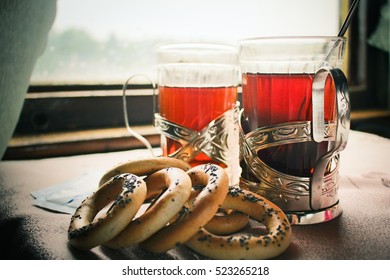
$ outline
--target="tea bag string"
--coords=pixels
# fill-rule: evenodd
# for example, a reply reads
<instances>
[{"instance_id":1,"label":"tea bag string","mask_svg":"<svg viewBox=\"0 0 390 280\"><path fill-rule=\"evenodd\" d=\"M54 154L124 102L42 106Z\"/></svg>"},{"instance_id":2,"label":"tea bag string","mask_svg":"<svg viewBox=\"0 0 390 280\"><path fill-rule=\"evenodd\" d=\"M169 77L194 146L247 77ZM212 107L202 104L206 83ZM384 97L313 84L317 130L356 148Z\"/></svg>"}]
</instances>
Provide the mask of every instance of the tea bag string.
<instances>
[{"instance_id":1,"label":"tea bag string","mask_svg":"<svg viewBox=\"0 0 390 280\"><path fill-rule=\"evenodd\" d=\"M148 80L152 86L153 88L153 110L155 110L155 106L154 102L155 96L155 89L156 91L155 83L148 77L144 75L140 74L136 74L129 77L124 84L122 89L123 93L122 95L123 101L123 111L126 128L129 133L143 144L144 144L150 153L153 158L154 154L153 149L149 141L144 137L130 127L128 118L128 114L126 98L126 91L129 84L132 79L138 76L140 76Z\"/></svg>"}]
</instances>

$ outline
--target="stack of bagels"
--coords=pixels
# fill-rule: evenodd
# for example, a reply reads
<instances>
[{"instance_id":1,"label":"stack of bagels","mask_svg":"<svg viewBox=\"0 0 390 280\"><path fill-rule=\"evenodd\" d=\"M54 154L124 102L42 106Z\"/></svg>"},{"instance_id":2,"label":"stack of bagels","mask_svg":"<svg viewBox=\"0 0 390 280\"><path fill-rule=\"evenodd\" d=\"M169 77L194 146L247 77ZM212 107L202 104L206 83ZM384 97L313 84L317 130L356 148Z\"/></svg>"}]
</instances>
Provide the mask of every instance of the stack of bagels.
<instances>
[{"instance_id":1,"label":"stack of bagels","mask_svg":"<svg viewBox=\"0 0 390 280\"><path fill-rule=\"evenodd\" d=\"M113 248L123 248L137 244L145 250L156 253L165 252L182 243L201 255L215 259L265 259L274 258L286 250L291 241L291 226L284 212L278 207L264 198L252 192L236 187L229 187L228 176L223 168L214 164L206 164L193 167L181 160L168 157L149 158L132 160L116 166L103 175L95 192L85 199L75 211L71 219L68 232L69 243L80 250L88 250L101 245ZM250 219L266 226L267 231L246 231Z\"/></svg>"}]
</instances>

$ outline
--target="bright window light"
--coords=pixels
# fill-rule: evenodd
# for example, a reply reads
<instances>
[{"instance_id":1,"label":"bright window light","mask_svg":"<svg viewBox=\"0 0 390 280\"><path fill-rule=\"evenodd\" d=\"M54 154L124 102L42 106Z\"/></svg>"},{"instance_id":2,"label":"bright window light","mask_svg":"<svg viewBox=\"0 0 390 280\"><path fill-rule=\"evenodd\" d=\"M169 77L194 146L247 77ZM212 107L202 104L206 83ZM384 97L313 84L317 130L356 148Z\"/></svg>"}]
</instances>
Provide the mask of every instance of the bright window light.
<instances>
[{"instance_id":1,"label":"bright window light","mask_svg":"<svg viewBox=\"0 0 390 280\"><path fill-rule=\"evenodd\" d=\"M166 0L162 1L150 0L135 1L123 0L58 0L57 15L44 53L38 61L32 79L32 84L103 84L122 83L132 74L145 74L154 79L155 75L154 49L157 45L170 42L194 41L235 44L240 40L250 37L271 36L332 36L337 35L340 23L340 10L341 0L239 0L235 1L223 0Z\"/></svg>"}]
</instances>

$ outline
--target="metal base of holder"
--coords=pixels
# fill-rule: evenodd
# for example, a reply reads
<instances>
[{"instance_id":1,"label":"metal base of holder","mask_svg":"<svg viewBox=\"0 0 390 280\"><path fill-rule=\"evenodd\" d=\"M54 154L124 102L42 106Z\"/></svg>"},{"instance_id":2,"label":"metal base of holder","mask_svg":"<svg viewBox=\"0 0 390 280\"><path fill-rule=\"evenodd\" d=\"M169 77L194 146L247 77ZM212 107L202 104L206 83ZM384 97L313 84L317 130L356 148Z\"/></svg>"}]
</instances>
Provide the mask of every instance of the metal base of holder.
<instances>
[{"instance_id":1,"label":"metal base of holder","mask_svg":"<svg viewBox=\"0 0 390 280\"><path fill-rule=\"evenodd\" d=\"M342 214L342 209L338 202L337 204L334 205L328 208L317 211L294 212L285 212L292 226L293 225L308 225L321 223L330 221L338 217Z\"/></svg>"}]
</instances>

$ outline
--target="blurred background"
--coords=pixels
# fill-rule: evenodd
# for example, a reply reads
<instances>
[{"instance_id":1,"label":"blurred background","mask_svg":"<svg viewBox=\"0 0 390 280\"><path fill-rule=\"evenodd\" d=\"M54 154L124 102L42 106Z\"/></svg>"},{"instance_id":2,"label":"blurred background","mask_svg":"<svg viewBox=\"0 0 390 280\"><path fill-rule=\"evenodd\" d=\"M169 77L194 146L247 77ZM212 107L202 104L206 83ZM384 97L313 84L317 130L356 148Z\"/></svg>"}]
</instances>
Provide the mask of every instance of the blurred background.
<instances>
[{"instance_id":1,"label":"blurred background","mask_svg":"<svg viewBox=\"0 0 390 280\"><path fill-rule=\"evenodd\" d=\"M46 51L37 64L32 80L32 84L70 84L81 83L85 84L98 83L110 84L124 82L130 73L143 73L155 78L154 48L158 45L169 42L188 41L198 41L233 44L242 39L250 37L288 35L337 35L339 26L341 5L339 0L316 1L300 0L291 1L285 0L272 1L254 0L228 1L224 0L202 0L194 1L172 0L159 1L151 0L136 1L120 0L108 1L100 0L58 0L58 11Z\"/></svg>"}]
</instances>

